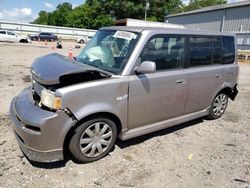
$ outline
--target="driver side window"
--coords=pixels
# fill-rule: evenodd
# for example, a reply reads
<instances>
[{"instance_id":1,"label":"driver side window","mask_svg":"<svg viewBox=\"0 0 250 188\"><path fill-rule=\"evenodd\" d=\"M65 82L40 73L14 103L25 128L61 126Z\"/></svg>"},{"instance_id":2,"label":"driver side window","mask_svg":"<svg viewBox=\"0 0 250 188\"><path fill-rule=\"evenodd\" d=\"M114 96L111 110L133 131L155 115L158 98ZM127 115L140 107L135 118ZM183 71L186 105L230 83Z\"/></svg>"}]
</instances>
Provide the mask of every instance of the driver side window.
<instances>
[{"instance_id":1,"label":"driver side window","mask_svg":"<svg viewBox=\"0 0 250 188\"><path fill-rule=\"evenodd\" d=\"M152 61L156 63L156 70L163 70L174 69L183 68L184 62L184 44L185 38L181 36L177 35L156 35L148 41L143 50L140 56L141 60L141 62L146 61Z\"/></svg>"}]
</instances>

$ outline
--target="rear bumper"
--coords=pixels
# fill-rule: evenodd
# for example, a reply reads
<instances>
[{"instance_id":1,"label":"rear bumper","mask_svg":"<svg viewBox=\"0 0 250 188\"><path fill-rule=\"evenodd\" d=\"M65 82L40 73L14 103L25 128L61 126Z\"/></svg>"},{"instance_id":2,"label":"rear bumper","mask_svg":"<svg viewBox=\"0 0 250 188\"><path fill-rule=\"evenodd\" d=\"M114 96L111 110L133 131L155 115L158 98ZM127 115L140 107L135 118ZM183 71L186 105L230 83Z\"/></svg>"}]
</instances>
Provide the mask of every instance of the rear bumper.
<instances>
[{"instance_id":1,"label":"rear bumper","mask_svg":"<svg viewBox=\"0 0 250 188\"><path fill-rule=\"evenodd\" d=\"M31 88L27 88L16 97L12 100L10 107L10 117L13 122L12 127L19 146L24 153L29 159L33 161L44 162L51 162L61 160L63 160L63 150L64 140L68 130L75 124L70 117L62 111L52 112L44 110L34 105Z\"/></svg>"},{"instance_id":2,"label":"rear bumper","mask_svg":"<svg viewBox=\"0 0 250 188\"><path fill-rule=\"evenodd\" d=\"M233 89L230 97L232 100L236 100L235 99L238 93L237 84L236 84Z\"/></svg>"}]
</instances>

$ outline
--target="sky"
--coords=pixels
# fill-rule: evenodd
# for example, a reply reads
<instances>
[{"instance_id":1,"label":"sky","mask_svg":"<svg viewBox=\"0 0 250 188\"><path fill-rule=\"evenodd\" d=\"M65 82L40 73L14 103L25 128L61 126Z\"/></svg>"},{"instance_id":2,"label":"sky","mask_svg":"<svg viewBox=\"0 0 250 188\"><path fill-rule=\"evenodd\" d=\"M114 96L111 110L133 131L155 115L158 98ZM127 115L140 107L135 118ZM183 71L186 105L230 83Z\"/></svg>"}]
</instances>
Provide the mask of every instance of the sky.
<instances>
[{"instance_id":1,"label":"sky","mask_svg":"<svg viewBox=\"0 0 250 188\"><path fill-rule=\"evenodd\" d=\"M0 21L6 21L19 22L28 23L32 21L37 18L39 11L44 10L48 12L55 10L57 5L66 1L68 1L66 0L0 0ZM68 0L69 3L70 2L73 6L73 8L83 3L85 1L83 0ZM184 4L188 4L190 0L182 0ZM235 2L241 1L243 0L229 0L230 3Z\"/></svg>"},{"instance_id":2,"label":"sky","mask_svg":"<svg viewBox=\"0 0 250 188\"><path fill-rule=\"evenodd\" d=\"M84 0L34 0L0 0L0 21L5 21L22 22L27 23L33 21L36 17L37 19L38 13L42 10L44 10L49 12L55 10L57 5L66 1L66 2L70 2L72 4L73 8L81 4L83 4Z\"/></svg>"}]
</instances>

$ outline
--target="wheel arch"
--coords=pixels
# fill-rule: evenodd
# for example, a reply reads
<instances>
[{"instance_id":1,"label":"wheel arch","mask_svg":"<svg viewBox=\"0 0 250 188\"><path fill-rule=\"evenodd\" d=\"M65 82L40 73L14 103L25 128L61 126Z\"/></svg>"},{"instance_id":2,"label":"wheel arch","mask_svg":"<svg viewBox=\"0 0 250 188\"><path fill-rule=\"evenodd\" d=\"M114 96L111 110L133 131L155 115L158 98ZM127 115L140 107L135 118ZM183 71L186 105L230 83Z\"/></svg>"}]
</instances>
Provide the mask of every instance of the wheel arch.
<instances>
[{"instance_id":1,"label":"wheel arch","mask_svg":"<svg viewBox=\"0 0 250 188\"><path fill-rule=\"evenodd\" d=\"M228 86L225 87L220 90L216 95L219 93L223 92L223 93L227 94L230 99L233 100L234 100L238 92L237 85L236 83L233 88L232 88Z\"/></svg>"},{"instance_id":2,"label":"wheel arch","mask_svg":"<svg viewBox=\"0 0 250 188\"><path fill-rule=\"evenodd\" d=\"M84 117L80 120L73 126L68 130L64 139L63 148L63 152L64 158L69 152L68 148L70 140L74 134L75 129L82 124L82 123L95 118L106 118L112 120L116 124L117 130L117 134L119 134L122 130L122 125L121 121L115 114L108 112L99 112L95 113L88 115Z\"/></svg>"},{"instance_id":3,"label":"wheel arch","mask_svg":"<svg viewBox=\"0 0 250 188\"><path fill-rule=\"evenodd\" d=\"M229 97L231 95L232 89L233 88L227 87L226 87L222 89L216 94L220 93L224 93L228 95Z\"/></svg>"}]
</instances>

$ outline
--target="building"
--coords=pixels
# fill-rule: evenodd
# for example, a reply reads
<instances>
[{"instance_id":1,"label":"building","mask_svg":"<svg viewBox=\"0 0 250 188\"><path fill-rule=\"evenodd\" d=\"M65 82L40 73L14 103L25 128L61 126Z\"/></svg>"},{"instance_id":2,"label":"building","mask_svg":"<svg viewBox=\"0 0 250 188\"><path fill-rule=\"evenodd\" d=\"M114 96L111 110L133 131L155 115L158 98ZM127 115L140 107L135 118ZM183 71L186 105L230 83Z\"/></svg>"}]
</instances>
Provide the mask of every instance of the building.
<instances>
[{"instance_id":1,"label":"building","mask_svg":"<svg viewBox=\"0 0 250 188\"><path fill-rule=\"evenodd\" d=\"M166 22L171 23L184 25L188 28L208 31L223 32L237 33L237 41L238 49L245 50L250 50L250 0L246 0L248 1L243 1L235 3L226 4L215 6L208 7L192 11L182 13L173 15L166 16Z\"/></svg>"}]
</instances>

